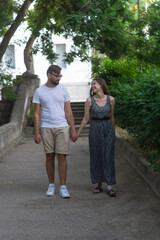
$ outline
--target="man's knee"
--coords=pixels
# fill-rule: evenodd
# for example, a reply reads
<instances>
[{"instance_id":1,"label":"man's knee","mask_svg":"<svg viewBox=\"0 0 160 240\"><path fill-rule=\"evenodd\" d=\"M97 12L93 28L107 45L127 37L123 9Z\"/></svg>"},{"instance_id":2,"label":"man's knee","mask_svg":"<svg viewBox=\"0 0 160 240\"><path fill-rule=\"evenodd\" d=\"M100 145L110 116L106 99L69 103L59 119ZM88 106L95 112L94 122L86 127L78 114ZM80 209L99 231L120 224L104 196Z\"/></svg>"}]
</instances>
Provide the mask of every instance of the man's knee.
<instances>
[{"instance_id":1,"label":"man's knee","mask_svg":"<svg viewBox=\"0 0 160 240\"><path fill-rule=\"evenodd\" d=\"M55 155L55 153L50 153L46 154L46 161L54 161Z\"/></svg>"},{"instance_id":2,"label":"man's knee","mask_svg":"<svg viewBox=\"0 0 160 240\"><path fill-rule=\"evenodd\" d=\"M62 154L56 154L58 162L59 161L66 161L66 155Z\"/></svg>"}]
</instances>

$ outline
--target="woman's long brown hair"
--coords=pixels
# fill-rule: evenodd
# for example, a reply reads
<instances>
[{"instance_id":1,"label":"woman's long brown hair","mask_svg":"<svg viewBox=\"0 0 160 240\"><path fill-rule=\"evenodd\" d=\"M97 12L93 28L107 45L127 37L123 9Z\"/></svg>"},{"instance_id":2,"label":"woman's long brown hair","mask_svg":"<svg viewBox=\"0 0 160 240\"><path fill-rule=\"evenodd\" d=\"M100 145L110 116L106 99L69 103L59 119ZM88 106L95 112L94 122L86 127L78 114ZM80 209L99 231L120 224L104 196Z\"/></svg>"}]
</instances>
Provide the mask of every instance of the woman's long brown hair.
<instances>
[{"instance_id":1,"label":"woman's long brown hair","mask_svg":"<svg viewBox=\"0 0 160 240\"><path fill-rule=\"evenodd\" d=\"M95 81L102 87L102 89L104 94L106 95L110 95L110 93L108 89L107 85L104 79L102 78L96 78L92 80ZM92 94L92 89L90 89L90 96L93 96L94 94L93 92Z\"/></svg>"}]
</instances>

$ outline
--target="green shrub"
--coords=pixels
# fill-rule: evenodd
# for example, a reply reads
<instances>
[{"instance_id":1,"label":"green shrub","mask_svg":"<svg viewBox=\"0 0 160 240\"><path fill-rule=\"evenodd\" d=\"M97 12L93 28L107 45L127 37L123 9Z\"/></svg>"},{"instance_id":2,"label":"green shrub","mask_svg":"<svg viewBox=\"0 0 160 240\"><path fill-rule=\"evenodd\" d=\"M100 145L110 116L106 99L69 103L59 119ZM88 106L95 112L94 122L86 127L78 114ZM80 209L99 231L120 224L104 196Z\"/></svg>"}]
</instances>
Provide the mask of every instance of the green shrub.
<instances>
[{"instance_id":1,"label":"green shrub","mask_svg":"<svg viewBox=\"0 0 160 240\"><path fill-rule=\"evenodd\" d=\"M108 85L115 84L116 84L119 82L131 82L136 75L140 74L140 66L138 60L130 60L130 61L126 59L115 60L105 59L101 65L101 66L100 70L95 73L95 75L101 77L105 79Z\"/></svg>"},{"instance_id":2,"label":"green shrub","mask_svg":"<svg viewBox=\"0 0 160 240\"><path fill-rule=\"evenodd\" d=\"M150 74L151 71L152 73L154 68L156 72L157 70L158 72L158 67L155 65L153 65L143 62L141 66L139 62L137 59L127 60L129 59L124 59L114 60L106 59L101 63L101 67L100 64L100 59L95 58L97 65L97 72L95 67L91 69L95 71L94 74L97 77L101 77L105 79L107 84L112 86L115 85L115 86L119 83L133 83L136 78L138 77L138 78L142 75L146 74Z\"/></svg>"},{"instance_id":3,"label":"green shrub","mask_svg":"<svg viewBox=\"0 0 160 240\"><path fill-rule=\"evenodd\" d=\"M14 77L10 74L5 73L1 71L0 72L0 83L1 89L2 99L11 101L15 101L18 97L17 93L18 87L22 79L20 77L12 78Z\"/></svg>"},{"instance_id":4,"label":"green shrub","mask_svg":"<svg viewBox=\"0 0 160 240\"><path fill-rule=\"evenodd\" d=\"M117 122L120 127L127 129L128 133L134 137L138 143L141 148L145 149L149 149L153 151L150 156L153 163L153 154L158 159L160 152L160 91L160 70L154 69L150 73L140 75L135 78L133 84L125 83L118 83L117 87L111 86L112 93L115 97L116 101L115 116ZM157 164L155 167L157 168Z\"/></svg>"}]
</instances>

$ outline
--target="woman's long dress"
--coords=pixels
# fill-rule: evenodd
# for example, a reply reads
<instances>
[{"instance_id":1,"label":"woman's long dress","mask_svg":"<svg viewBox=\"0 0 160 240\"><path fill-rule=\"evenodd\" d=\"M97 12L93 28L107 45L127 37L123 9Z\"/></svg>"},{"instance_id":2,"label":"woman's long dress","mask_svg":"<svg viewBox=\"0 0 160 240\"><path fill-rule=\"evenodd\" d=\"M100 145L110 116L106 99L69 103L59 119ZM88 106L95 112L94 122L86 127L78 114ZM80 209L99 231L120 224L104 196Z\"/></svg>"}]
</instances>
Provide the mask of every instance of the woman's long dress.
<instances>
[{"instance_id":1,"label":"woman's long dress","mask_svg":"<svg viewBox=\"0 0 160 240\"><path fill-rule=\"evenodd\" d=\"M90 112L92 120L90 125L89 136L90 163L91 179L91 180L93 184L98 183L105 182L109 185L110 185L116 184L115 177L115 170L114 155L115 149L114 151L115 145L115 132L112 123L110 119L110 98L111 97L107 96L106 104L102 107L98 105L95 101L93 97L91 97L91 108Z\"/></svg>"}]
</instances>

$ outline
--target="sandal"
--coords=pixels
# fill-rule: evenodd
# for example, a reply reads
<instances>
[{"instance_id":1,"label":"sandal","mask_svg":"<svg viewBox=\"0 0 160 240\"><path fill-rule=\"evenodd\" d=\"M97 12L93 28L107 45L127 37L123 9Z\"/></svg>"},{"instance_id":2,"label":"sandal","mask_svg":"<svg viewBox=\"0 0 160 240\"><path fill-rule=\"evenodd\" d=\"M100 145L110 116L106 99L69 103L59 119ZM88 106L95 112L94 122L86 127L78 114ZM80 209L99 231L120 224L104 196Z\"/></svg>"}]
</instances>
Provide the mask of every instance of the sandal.
<instances>
[{"instance_id":1,"label":"sandal","mask_svg":"<svg viewBox=\"0 0 160 240\"><path fill-rule=\"evenodd\" d=\"M116 192L112 189L111 188L108 192L108 195L111 197L115 197L116 196Z\"/></svg>"},{"instance_id":2,"label":"sandal","mask_svg":"<svg viewBox=\"0 0 160 240\"><path fill-rule=\"evenodd\" d=\"M103 189L100 187L96 187L93 191L94 194L97 194L103 192Z\"/></svg>"}]
</instances>

